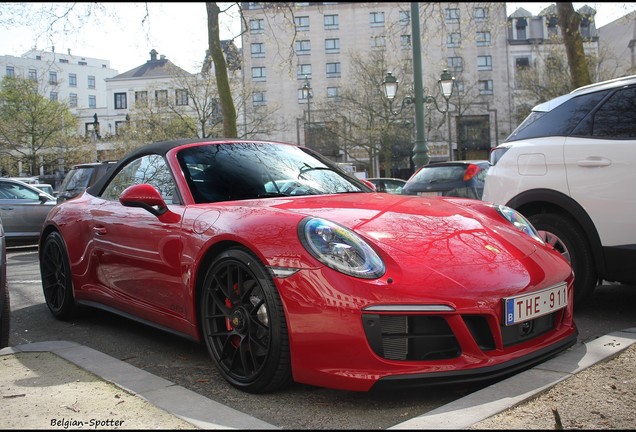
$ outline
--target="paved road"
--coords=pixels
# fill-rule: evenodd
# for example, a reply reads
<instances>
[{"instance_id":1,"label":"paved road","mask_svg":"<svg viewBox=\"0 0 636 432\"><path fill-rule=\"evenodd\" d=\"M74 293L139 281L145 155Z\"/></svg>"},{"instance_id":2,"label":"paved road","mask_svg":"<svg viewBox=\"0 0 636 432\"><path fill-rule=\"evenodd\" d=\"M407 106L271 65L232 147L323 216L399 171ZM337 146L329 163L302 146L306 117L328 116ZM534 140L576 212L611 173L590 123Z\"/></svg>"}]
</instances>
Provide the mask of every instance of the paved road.
<instances>
[{"instance_id":1,"label":"paved road","mask_svg":"<svg viewBox=\"0 0 636 432\"><path fill-rule=\"evenodd\" d=\"M57 321L50 315L42 297L37 254L34 249L10 250L8 257L8 276L12 299L12 324L11 345L52 340L68 340L93 348L245 413L285 429L385 429L432 410L484 387L480 386L404 391L397 393L363 393L345 392L300 385L295 385L281 392L265 395L250 395L237 390L225 383L212 364L204 346L99 310L90 310L72 322ZM579 344L608 333L634 326L636 322L636 288L622 285L607 285L597 291L592 302L576 314L580 332Z\"/></svg>"}]
</instances>

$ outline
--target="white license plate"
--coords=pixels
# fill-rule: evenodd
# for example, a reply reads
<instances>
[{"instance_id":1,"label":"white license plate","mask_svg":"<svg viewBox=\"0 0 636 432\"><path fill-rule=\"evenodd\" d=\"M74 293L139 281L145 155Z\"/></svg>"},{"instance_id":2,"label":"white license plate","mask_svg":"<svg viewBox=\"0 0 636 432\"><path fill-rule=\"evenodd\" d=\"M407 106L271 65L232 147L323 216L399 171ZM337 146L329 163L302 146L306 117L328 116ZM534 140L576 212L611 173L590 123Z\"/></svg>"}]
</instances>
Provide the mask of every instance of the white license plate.
<instances>
[{"instance_id":1,"label":"white license plate","mask_svg":"<svg viewBox=\"0 0 636 432\"><path fill-rule=\"evenodd\" d=\"M567 284L563 283L556 286L540 291L520 296L503 298L505 325L513 325L539 317L553 312L567 306L568 302L567 289Z\"/></svg>"},{"instance_id":2,"label":"white license plate","mask_svg":"<svg viewBox=\"0 0 636 432\"><path fill-rule=\"evenodd\" d=\"M418 192L417 195L420 196L439 196L442 194L439 192Z\"/></svg>"}]
</instances>

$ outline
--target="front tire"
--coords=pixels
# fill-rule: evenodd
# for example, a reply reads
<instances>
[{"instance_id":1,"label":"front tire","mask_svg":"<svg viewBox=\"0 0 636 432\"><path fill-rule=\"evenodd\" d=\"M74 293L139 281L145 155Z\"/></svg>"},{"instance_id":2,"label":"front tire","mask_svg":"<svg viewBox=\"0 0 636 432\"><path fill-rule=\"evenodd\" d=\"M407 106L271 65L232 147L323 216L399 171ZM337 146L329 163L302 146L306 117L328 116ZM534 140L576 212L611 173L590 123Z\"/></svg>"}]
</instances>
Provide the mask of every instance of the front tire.
<instances>
[{"instance_id":1,"label":"front tire","mask_svg":"<svg viewBox=\"0 0 636 432\"><path fill-rule=\"evenodd\" d=\"M58 232L51 232L44 241L42 248L40 263L40 267L43 291L47 306L55 318L62 320L66 320L72 318L76 311L73 289L70 265L68 256L64 242L61 236Z\"/></svg>"},{"instance_id":2,"label":"front tire","mask_svg":"<svg viewBox=\"0 0 636 432\"><path fill-rule=\"evenodd\" d=\"M574 271L574 299L575 305L580 305L587 301L595 289L598 283L598 278L591 249L583 231L572 219L557 213L542 213L528 216L529 220L538 231L544 241L555 248L571 265Z\"/></svg>"},{"instance_id":3,"label":"front tire","mask_svg":"<svg viewBox=\"0 0 636 432\"><path fill-rule=\"evenodd\" d=\"M244 248L232 248L220 254L211 265L204 279L200 302L200 318L203 336L210 355L224 378L235 387L251 393L263 393L277 390L289 384L292 380L289 342L286 322L281 300L271 276L269 272L259 260Z\"/></svg>"}]
</instances>

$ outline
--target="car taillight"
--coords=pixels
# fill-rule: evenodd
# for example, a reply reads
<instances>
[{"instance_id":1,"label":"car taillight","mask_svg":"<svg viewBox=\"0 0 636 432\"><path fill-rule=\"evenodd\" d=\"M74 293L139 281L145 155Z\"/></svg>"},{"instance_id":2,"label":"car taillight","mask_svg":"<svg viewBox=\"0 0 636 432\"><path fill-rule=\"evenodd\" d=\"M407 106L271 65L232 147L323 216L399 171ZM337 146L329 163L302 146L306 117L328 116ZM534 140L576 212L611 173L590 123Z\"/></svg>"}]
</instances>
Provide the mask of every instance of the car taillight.
<instances>
[{"instance_id":1,"label":"car taillight","mask_svg":"<svg viewBox=\"0 0 636 432\"><path fill-rule=\"evenodd\" d=\"M508 150L511 147L495 147L490 150L489 159L490 165L494 166Z\"/></svg>"},{"instance_id":2,"label":"car taillight","mask_svg":"<svg viewBox=\"0 0 636 432\"><path fill-rule=\"evenodd\" d=\"M471 164L467 167L467 168L464 174L463 180L466 182L473 178L480 170L480 169L477 165Z\"/></svg>"}]
</instances>

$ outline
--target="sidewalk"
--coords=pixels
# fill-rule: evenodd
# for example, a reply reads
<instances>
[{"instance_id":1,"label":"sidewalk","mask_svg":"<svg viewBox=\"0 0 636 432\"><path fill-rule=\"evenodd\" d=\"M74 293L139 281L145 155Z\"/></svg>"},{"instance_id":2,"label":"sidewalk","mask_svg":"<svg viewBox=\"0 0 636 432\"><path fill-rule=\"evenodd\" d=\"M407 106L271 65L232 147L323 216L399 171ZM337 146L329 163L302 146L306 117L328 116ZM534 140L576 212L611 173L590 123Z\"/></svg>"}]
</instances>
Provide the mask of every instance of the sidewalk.
<instances>
[{"instance_id":1,"label":"sidewalk","mask_svg":"<svg viewBox=\"0 0 636 432\"><path fill-rule=\"evenodd\" d=\"M0 394L2 398L0 425L2 429L262 429L276 429L280 428L206 398L171 382L87 347L72 342L52 341L15 346L0 350ZM522 407L553 386L568 385L574 375L588 368L587 373L613 374L608 368L591 367L598 363L620 367L621 363L607 361L617 356L636 342L636 328L612 333L570 350L533 368L417 417L395 425L390 429L455 429L478 428L506 428L506 424L491 426L483 421L512 408ZM586 410L585 401L576 400L572 402ZM535 428L520 418L518 420L528 428ZM565 391L573 398L577 398L576 393ZM624 410L633 410L633 406L625 406Z\"/></svg>"}]
</instances>

